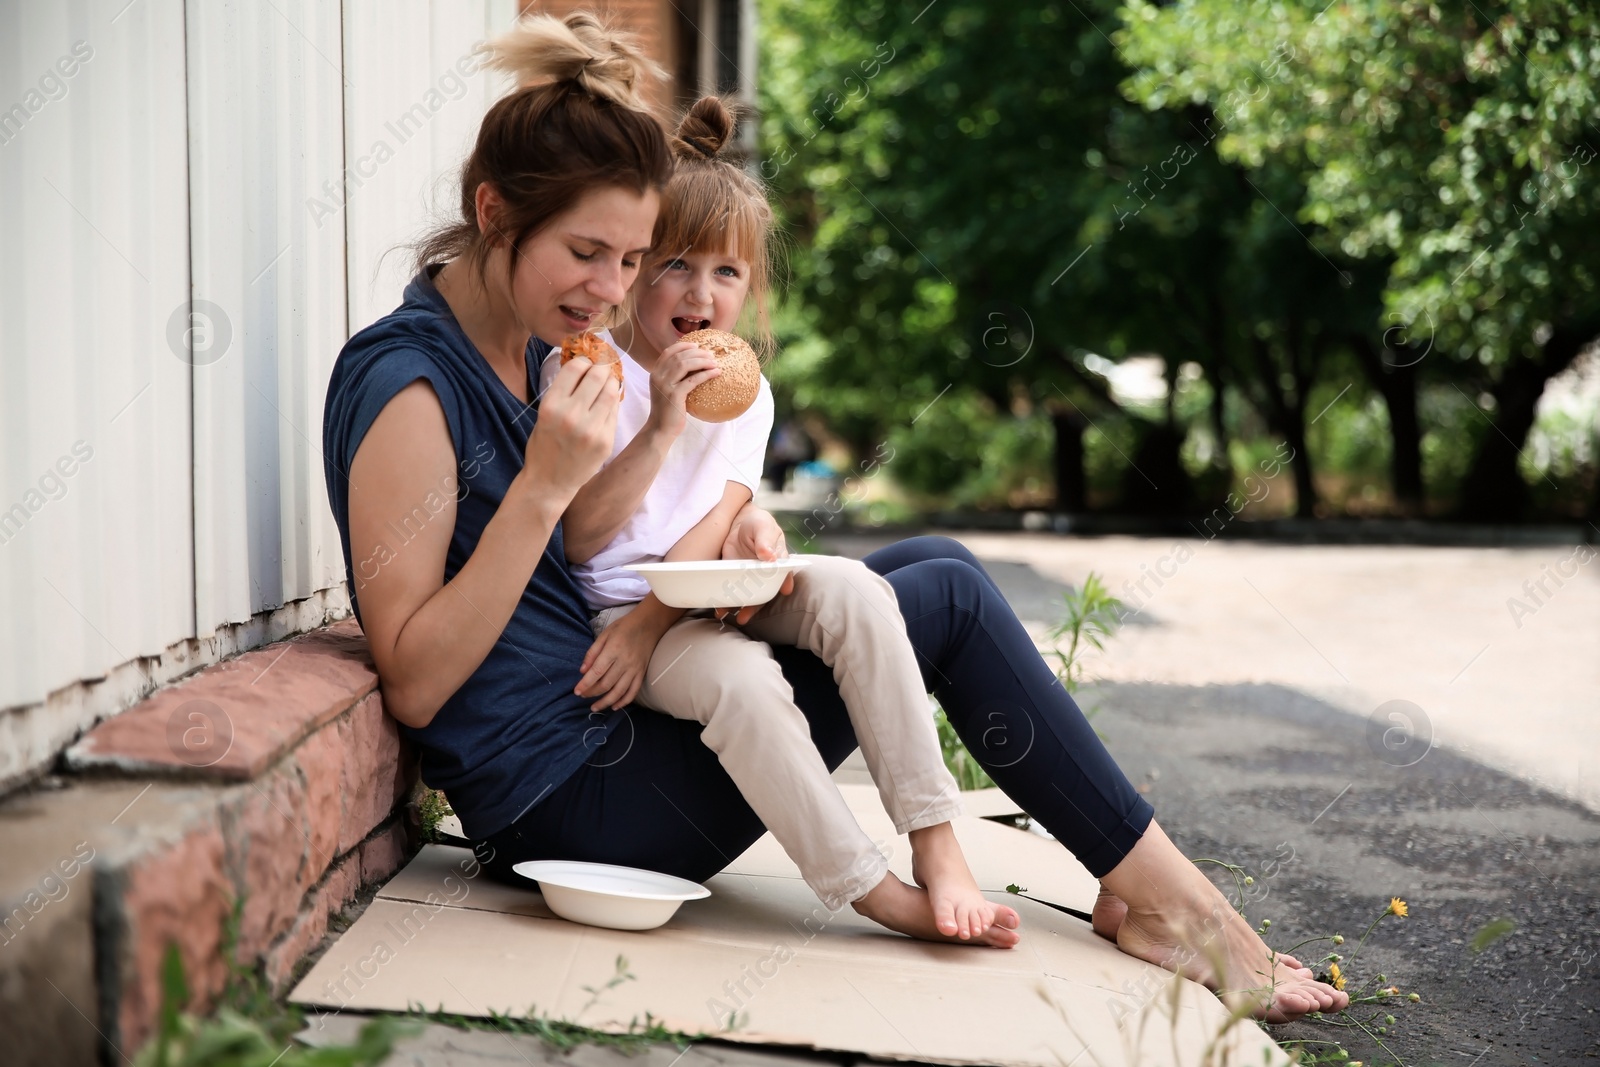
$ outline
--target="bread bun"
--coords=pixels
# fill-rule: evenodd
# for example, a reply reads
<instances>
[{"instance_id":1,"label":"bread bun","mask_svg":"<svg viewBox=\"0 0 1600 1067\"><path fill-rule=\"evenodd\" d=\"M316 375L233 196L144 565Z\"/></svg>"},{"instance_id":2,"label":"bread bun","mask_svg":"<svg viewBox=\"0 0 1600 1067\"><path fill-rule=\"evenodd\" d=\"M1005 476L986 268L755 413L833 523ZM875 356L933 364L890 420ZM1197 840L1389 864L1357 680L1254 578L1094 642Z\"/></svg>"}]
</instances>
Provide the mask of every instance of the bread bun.
<instances>
[{"instance_id":1,"label":"bread bun","mask_svg":"<svg viewBox=\"0 0 1600 1067\"><path fill-rule=\"evenodd\" d=\"M706 422L725 422L741 416L750 408L758 396L761 378L759 359L749 344L735 334L713 329L703 329L683 335L679 340L693 343L714 356L721 371L720 375L699 385L690 392L686 400L686 410L689 415Z\"/></svg>"},{"instance_id":2,"label":"bread bun","mask_svg":"<svg viewBox=\"0 0 1600 1067\"><path fill-rule=\"evenodd\" d=\"M620 355L617 350L596 333L586 332L569 336L562 340L560 361L563 366L573 357L581 356L598 365L609 365L618 384L620 396L624 383L623 368Z\"/></svg>"}]
</instances>

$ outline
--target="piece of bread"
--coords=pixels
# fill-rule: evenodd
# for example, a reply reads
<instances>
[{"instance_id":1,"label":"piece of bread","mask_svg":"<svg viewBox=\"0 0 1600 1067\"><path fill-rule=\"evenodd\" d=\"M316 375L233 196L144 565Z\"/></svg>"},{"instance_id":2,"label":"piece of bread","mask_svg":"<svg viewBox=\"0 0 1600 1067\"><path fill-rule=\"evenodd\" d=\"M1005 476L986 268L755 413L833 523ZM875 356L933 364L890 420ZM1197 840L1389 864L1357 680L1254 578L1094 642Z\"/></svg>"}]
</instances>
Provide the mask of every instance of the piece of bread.
<instances>
[{"instance_id":1,"label":"piece of bread","mask_svg":"<svg viewBox=\"0 0 1600 1067\"><path fill-rule=\"evenodd\" d=\"M735 334L713 329L703 329L683 335L679 340L692 342L714 356L721 370L718 377L702 383L690 392L686 400L686 410L689 415L706 422L724 422L738 417L748 410L758 396L761 376L759 359L749 344Z\"/></svg>"},{"instance_id":2,"label":"piece of bread","mask_svg":"<svg viewBox=\"0 0 1600 1067\"><path fill-rule=\"evenodd\" d=\"M572 358L581 356L598 365L609 365L618 384L620 394L624 384L623 368L620 355L617 350L596 333L586 332L569 336L562 340L560 361L563 366Z\"/></svg>"}]
</instances>

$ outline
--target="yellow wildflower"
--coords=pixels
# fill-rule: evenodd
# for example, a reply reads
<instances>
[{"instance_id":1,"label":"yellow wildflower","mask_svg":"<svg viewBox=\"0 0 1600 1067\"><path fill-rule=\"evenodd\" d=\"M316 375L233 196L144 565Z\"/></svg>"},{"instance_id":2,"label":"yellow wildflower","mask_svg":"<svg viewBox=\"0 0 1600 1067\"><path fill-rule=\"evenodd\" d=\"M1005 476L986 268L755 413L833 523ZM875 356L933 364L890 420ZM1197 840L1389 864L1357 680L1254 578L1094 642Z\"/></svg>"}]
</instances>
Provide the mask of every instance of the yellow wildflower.
<instances>
[{"instance_id":1,"label":"yellow wildflower","mask_svg":"<svg viewBox=\"0 0 1600 1067\"><path fill-rule=\"evenodd\" d=\"M1330 984L1337 990L1344 990L1346 984L1346 980L1338 963L1330 963Z\"/></svg>"},{"instance_id":2,"label":"yellow wildflower","mask_svg":"<svg viewBox=\"0 0 1600 1067\"><path fill-rule=\"evenodd\" d=\"M1391 898L1389 909L1389 913L1402 918L1407 917L1408 913L1408 907L1406 902L1398 897Z\"/></svg>"},{"instance_id":3,"label":"yellow wildflower","mask_svg":"<svg viewBox=\"0 0 1600 1067\"><path fill-rule=\"evenodd\" d=\"M1381 993L1386 996L1396 996L1402 992L1398 987L1391 985L1381 990Z\"/></svg>"}]
</instances>

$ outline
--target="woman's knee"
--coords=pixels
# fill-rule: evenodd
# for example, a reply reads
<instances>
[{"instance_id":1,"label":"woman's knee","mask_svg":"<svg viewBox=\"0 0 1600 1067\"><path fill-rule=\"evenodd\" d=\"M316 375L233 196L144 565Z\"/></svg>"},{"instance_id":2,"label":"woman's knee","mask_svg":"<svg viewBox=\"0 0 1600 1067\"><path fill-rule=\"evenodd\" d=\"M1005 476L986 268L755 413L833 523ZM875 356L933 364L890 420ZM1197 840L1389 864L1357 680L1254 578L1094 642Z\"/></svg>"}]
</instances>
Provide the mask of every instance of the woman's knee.
<instances>
[{"instance_id":1,"label":"woman's knee","mask_svg":"<svg viewBox=\"0 0 1600 1067\"><path fill-rule=\"evenodd\" d=\"M959 607L975 611L994 590L977 564L954 558L933 558L890 574L889 579L904 606L908 601L908 592L921 611L947 607Z\"/></svg>"},{"instance_id":2,"label":"woman's knee","mask_svg":"<svg viewBox=\"0 0 1600 1067\"><path fill-rule=\"evenodd\" d=\"M962 543L950 537L942 535L922 535L908 540L907 547L921 557L923 561L952 560L962 562L975 569L982 571L981 564L975 555Z\"/></svg>"}]
</instances>

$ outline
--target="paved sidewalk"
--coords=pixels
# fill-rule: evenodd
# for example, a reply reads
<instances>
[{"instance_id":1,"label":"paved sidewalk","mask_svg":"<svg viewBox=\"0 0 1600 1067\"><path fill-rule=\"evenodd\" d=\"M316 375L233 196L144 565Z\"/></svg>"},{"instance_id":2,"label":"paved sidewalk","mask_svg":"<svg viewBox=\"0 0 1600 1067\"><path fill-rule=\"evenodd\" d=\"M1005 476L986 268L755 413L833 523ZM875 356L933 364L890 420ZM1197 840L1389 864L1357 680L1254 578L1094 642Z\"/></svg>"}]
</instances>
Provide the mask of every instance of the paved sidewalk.
<instances>
[{"instance_id":1,"label":"paved sidewalk","mask_svg":"<svg viewBox=\"0 0 1600 1067\"><path fill-rule=\"evenodd\" d=\"M1089 675L1106 681L1205 684L1276 683L1305 692L1353 714L1370 718L1383 703L1401 698L1418 706L1417 735L1600 811L1600 554L1583 565L1573 547L1465 548L1390 546L1321 546L1013 533L960 533L955 536L982 558L1031 630L1040 638L1060 614L1060 593L1092 570L1139 612L1107 648L1089 659ZM822 550L858 556L894 538L850 535L827 538ZM1556 583L1561 569L1577 573Z\"/></svg>"}]
</instances>

